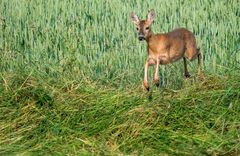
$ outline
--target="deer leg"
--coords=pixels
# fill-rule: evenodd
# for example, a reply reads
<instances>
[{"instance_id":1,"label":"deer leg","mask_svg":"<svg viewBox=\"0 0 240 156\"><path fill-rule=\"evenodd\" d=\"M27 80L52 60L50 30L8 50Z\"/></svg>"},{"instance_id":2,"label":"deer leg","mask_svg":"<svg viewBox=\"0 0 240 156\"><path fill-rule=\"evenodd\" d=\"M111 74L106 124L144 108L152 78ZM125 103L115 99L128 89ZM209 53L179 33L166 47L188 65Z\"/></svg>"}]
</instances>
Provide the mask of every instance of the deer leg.
<instances>
[{"instance_id":1,"label":"deer leg","mask_svg":"<svg viewBox=\"0 0 240 156\"><path fill-rule=\"evenodd\" d=\"M198 74L199 80L203 80L202 69L201 65L202 63L201 64L202 60L202 55L200 51L200 48L197 49L198 65Z\"/></svg>"},{"instance_id":2,"label":"deer leg","mask_svg":"<svg viewBox=\"0 0 240 156\"><path fill-rule=\"evenodd\" d=\"M184 76L187 78L191 76L189 72L188 72L186 59L187 58L183 57L184 67Z\"/></svg>"},{"instance_id":3,"label":"deer leg","mask_svg":"<svg viewBox=\"0 0 240 156\"><path fill-rule=\"evenodd\" d=\"M148 78L148 70L149 64L148 59L145 64L144 73L144 84L143 82L144 88L148 91L149 91Z\"/></svg>"},{"instance_id":4,"label":"deer leg","mask_svg":"<svg viewBox=\"0 0 240 156\"><path fill-rule=\"evenodd\" d=\"M159 84L159 64L160 62L158 58L156 61L155 73L154 76L154 82L158 88Z\"/></svg>"}]
</instances>

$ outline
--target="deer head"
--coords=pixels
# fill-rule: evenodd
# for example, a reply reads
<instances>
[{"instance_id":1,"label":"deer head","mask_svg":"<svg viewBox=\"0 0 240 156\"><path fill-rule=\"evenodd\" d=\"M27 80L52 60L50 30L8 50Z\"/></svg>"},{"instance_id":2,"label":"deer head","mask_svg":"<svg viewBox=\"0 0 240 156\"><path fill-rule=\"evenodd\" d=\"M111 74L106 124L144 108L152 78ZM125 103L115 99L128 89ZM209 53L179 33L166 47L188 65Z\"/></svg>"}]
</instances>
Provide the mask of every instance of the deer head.
<instances>
[{"instance_id":1,"label":"deer head","mask_svg":"<svg viewBox=\"0 0 240 156\"><path fill-rule=\"evenodd\" d=\"M136 15L132 12L130 15L131 21L135 24L137 32L138 32L138 38L140 41L145 40L150 36L152 32L151 31L151 25L154 19L155 15L155 14L154 10L150 10L147 16L147 19L143 20L139 20L138 16Z\"/></svg>"}]
</instances>

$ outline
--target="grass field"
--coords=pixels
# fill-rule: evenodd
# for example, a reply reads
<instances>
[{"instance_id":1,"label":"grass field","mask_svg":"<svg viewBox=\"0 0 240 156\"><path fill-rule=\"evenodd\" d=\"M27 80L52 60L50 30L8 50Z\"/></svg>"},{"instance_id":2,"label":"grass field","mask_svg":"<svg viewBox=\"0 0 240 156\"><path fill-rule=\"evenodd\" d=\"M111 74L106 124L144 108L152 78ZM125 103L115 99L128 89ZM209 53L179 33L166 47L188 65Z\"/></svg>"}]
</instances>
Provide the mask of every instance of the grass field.
<instances>
[{"instance_id":1,"label":"grass field","mask_svg":"<svg viewBox=\"0 0 240 156\"><path fill-rule=\"evenodd\" d=\"M0 125L0 155L166 155L239 155L240 150L240 12L238 0L221 0L217 1L201 0L197 1L191 0L159 0L145 1L107 0L103 1L53 0L0 0ZM160 75L161 83L159 89L150 82L153 92L147 93L142 87L144 61L147 57L146 44L137 40L135 29L129 18L129 13L133 11L144 19L149 9L155 9L157 15L152 28L154 32L166 32L179 27L185 27L193 32L196 36L198 45L203 53L203 65L204 81L196 80L197 66L196 61L188 62L192 78L186 80L183 75L183 62L180 61L170 65L160 66Z\"/></svg>"}]
</instances>

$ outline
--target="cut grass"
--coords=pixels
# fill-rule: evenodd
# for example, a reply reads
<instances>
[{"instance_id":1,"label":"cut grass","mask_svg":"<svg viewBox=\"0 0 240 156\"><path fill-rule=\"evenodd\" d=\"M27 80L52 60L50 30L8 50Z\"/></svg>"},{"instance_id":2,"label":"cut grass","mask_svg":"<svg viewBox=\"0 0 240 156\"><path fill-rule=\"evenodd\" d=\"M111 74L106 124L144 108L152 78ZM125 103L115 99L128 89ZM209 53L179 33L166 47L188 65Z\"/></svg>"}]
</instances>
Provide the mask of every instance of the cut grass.
<instances>
[{"instance_id":1,"label":"cut grass","mask_svg":"<svg viewBox=\"0 0 240 156\"><path fill-rule=\"evenodd\" d=\"M109 0L105 1L93 0L71 0L73 1L61 0L48 1L42 0L35 1L33 0L1 0L0 11L0 71L16 70L19 66L26 66L38 69L47 74L71 70L72 72L81 71L86 75L97 81L101 80L102 83L118 85L124 88L130 83L135 84L142 80L144 63L147 55L145 43L139 43L135 29L129 17L129 12L134 11L142 20L146 15L148 10L153 8L156 12L156 17L151 29L156 33L160 33L167 32L180 27L184 27L193 32L196 36L198 48L199 46L203 55L203 69L212 73L224 73L223 67L240 70L240 55L239 51L240 45L239 30L240 24L239 20L240 14L238 6L238 0L223 0L219 1L199 0L200 1L190 0L186 1L182 0L175 1L163 0L139 1L129 1ZM170 87L180 88L182 82L179 76L183 71L183 62L179 61L166 67L160 66L161 83L165 86ZM195 73L197 68L196 61L188 63L190 71Z\"/></svg>"},{"instance_id":2,"label":"cut grass","mask_svg":"<svg viewBox=\"0 0 240 156\"><path fill-rule=\"evenodd\" d=\"M131 87L127 89L120 89L104 86L95 81L79 79L73 79L67 76L56 78L54 77L42 78L40 74L36 72L27 72L22 74L8 73L2 74L0 89L1 89L0 100L1 113L0 118L1 131L0 140L0 154L22 154L26 155L63 154L74 155L78 154L85 155L119 155L124 154L137 155L141 154L148 155L168 154L171 155L203 155L226 154L232 153L236 155L239 151L240 147L240 88L239 73L226 76L205 76L205 80L201 82L185 80L183 88L179 90L163 89L155 89L152 93L152 99L148 99L148 94L138 87Z\"/></svg>"}]
</instances>

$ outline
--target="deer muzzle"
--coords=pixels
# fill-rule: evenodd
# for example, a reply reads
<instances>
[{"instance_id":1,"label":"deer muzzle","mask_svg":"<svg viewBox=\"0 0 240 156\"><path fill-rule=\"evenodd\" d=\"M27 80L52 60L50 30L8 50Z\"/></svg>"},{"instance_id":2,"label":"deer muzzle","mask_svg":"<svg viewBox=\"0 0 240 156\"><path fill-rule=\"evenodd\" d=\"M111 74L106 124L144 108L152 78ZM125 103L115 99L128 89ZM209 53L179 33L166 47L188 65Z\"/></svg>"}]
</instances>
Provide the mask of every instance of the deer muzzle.
<instances>
[{"instance_id":1,"label":"deer muzzle","mask_svg":"<svg viewBox=\"0 0 240 156\"><path fill-rule=\"evenodd\" d=\"M141 42L142 41L145 40L145 36L141 34L140 34L138 38Z\"/></svg>"}]
</instances>

